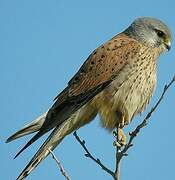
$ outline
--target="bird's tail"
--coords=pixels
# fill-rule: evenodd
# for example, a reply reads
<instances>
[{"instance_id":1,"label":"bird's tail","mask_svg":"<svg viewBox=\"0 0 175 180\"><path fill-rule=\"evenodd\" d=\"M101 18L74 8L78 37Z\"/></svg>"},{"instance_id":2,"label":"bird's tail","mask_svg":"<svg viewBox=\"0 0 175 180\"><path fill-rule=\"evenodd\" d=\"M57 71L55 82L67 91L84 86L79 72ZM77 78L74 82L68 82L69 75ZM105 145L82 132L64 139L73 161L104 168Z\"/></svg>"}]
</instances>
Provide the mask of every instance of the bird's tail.
<instances>
[{"instance_id":1,"label":"bird's tail","mask_svg":"<svg viewBox=\"0 0 175 180\"><path fill-rule=\"evenodd\" d=\"M44 160L49 154L51 149L53 151L54 149L62 140L69 132L67 128L68 128L69 124L70 124L68 120L67 120L59 127L54 129L50 135L49 136L36 153L31 160L18 177L17 180L24 180L24 178L28 176L38 165L42 160Z\"/></svg>"},{"instance_id":2,"label":"bird's tail","mask_svg":"<svg viewBox=\"0 0 175 180\"><path fill-rule=\"evenodd\" d=\"M35 120L28 124L12 135L6 140L6 143L8 143L14 140L29 134L39 131L39 130L41 127L46 117L47 113L46 111L45 113L44 113Z\"/></svg>"},{"instance_id":3,"label":"bird's tail","mask_svg":"<svg viewBox=\"0 0 175 180\"><path fill-rule=\"evenodd\" d=\"M49 155L51 149L53 151L56 146L61 142L64 137L88 123L96 116L97 112L97 111L94 107L89 104L87 104L74 113L71 117L64 122L58 127L57 127L53 130L49 136L36 153L31 160L18 177L17 180L24 180L24 178L28 176L37 166L37 165ZM47 112L46 112L34 121L23 128L17 132L9 138L8 138L7 142L9 142L15 139L34 132L38 131L42 125L44 121L47 114Z\"/></svg>"}]
</instances>

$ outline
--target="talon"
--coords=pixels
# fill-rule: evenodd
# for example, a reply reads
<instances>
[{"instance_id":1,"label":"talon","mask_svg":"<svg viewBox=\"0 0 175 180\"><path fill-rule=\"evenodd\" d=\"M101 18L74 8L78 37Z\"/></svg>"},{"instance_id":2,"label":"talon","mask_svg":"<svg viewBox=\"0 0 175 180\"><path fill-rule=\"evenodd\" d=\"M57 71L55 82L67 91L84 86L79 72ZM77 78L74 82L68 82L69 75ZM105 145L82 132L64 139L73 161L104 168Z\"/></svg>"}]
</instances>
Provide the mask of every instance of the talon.
<instances>
[{"instance_id":1,"label":"talon","mask_svg":"<svg viewBox=\"0 0 175 180\"><path fill-rule=\"evenodd\" d=\"M117 137L117 133L114 129L113 134L114 135L112 136Z\"/></svg>"},{"instance_id":2,"label":"talon","mask_svg":"<svg viewBox=\"0 0 175 180\"><path fill-rule=\"evenodd\" d=\"M113 142L113 145L119 147L125 146L126 144L126 137L122 129L120 128L118 128L118 132L119 133L115 134L117 138L117 140Z\"/></svg>"},{"instance_id":3,"label":"talon","mask_svg":"<svg viewBox=\"0 0 175 180\"><path fill-rule=\"evenodd\" d=\"M121 147L123 146L119 143L121 142L115 141L113 142L113 146Z\"/></svg>"},{"instance_id":4,"label":"talon","mask_svg":"<svg viewBox=\"0 0 175 180\"><path fill-rule=\"evenodd\" d=\"M126 144L126 137L122 129L120 128L118 128L118 140L121 146L127 145Z\"/></svg>"}]
</instances>

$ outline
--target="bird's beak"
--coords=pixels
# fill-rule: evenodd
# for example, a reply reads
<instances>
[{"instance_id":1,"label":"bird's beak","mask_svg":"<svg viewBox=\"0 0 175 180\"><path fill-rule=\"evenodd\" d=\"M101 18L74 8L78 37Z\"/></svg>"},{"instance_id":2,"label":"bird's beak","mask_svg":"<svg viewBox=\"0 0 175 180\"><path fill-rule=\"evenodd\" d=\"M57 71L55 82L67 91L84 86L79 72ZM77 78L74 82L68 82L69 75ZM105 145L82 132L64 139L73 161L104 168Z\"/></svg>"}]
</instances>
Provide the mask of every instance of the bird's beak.
<instances>
[{"instance_id":1,"label":"bird's beak","mask_svg":"<svg viewBox=\"0 0 175 180\"><path fill-rule=\"evenodd\" d=\"M168 39L166 39L164 43L167 50L169 51L171 48L171 41Z\"/></svg>"}]
</instances>

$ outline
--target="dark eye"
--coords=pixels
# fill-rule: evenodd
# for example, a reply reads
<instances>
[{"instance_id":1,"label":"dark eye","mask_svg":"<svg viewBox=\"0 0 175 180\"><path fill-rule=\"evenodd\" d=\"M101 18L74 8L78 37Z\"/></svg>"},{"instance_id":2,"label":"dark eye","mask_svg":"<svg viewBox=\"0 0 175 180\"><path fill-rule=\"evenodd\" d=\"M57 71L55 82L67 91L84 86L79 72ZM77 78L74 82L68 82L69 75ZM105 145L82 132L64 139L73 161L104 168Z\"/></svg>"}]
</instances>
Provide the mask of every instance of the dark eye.
<instances>
[{"instance_id":1,"label":"dark eye","mask_svg":"<svg viewBox=\"0 0 175 180\"><path fill-rule=\"evenodd\" d=\"M156 29L157 30L155 30L158 36L162 38L162 36L163 38L165 34L163 34L165 33L161 31Z\"/></svg>"}]
</instances>

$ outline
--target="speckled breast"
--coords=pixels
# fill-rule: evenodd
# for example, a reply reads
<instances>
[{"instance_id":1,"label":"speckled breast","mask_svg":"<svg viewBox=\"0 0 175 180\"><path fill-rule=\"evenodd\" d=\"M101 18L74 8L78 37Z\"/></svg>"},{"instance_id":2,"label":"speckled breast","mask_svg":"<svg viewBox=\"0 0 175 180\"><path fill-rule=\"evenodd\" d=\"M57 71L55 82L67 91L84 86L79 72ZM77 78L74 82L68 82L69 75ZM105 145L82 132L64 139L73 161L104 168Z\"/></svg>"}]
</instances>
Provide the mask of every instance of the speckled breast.
<instances>
[{"instance_id":1,"label":"speckled breast","mask_svg":"<svg viewBox=\"0 0 175 180\"><path fill-rule=\"evenodd\" d=\"M116 115L116 112L120 112L124 117L125 125L129 124L133 117L137 114L143 111L149 102L151 98L155 88L156 84L156 60L158 56L157 54L151 54L149 49L146 48L140 51L137 59L135 59L125 66L125 67L122 71L111 84L109 87L104 90L98 98L97 103L98 101L98 107L99 113L101 117L103 126L110 130L114 129L116 125L116 121L120 121L119 120Z\"/></svg>"},{"instance_id":2,"label":"speckled breast","mask_svg":"<svg viewBox=\"0 0 175 180\"><path fill-rule=\"evenodd\" d=\"M133 117L135 115L143 111L148 103L149 103L150 99L151 98L156 85L156 58L157 60L156 54L155 54L151 56L149 52L149 49L142 49L144 50L139 53L138 59L133 60L131 64L129 64L125 71L128 71L128 77L125 72L124 74L120 76L125 76L124 79L125 79L116 92L114 96L114 105L113 105L115 109L123 114L125 119L125 124L129 123ZM113 81L112 86L116 87L117 89L118 85L118 79L117 79Z\"/></svg>"}]
</instances>

